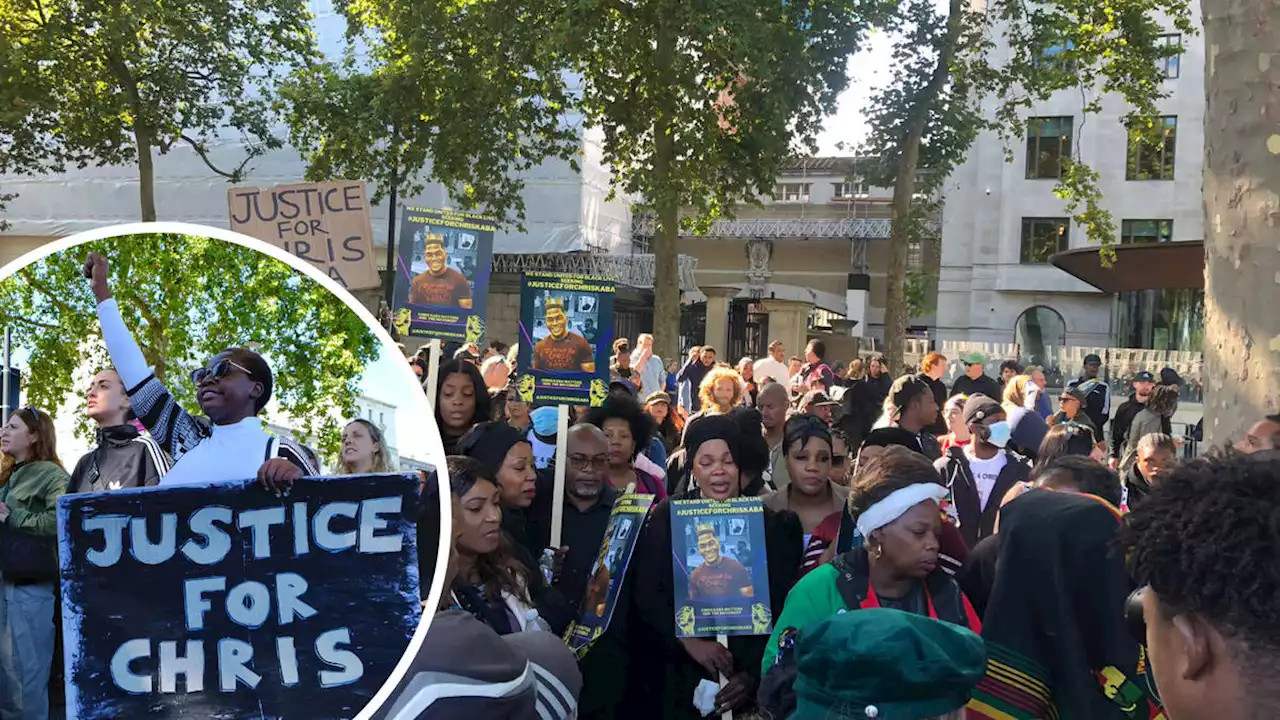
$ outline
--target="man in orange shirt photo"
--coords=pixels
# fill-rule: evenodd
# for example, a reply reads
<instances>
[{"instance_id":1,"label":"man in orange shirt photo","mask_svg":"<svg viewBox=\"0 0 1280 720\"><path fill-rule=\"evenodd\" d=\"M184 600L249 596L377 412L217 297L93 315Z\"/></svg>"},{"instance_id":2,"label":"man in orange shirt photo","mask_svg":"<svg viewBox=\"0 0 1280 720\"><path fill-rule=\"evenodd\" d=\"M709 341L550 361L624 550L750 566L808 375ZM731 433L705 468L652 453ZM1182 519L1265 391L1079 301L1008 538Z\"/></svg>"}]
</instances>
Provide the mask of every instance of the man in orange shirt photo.
<instances>
[{"instance_id":1,"label":"man in orange shirt photo","mask_svg":"<svg viewBox=\"0 0 1280 720\"><path fill-rule=\"evenodd\" d=\"M533 349L533 369L538 370L594 373L596 368L594 349L583 336L568 329L568 318L565 308L565 301L561 298L548 297L545 302L544 319L549 335L536 343Z\"/></svg>"},{"instance_id":2,"label":"man in orange shirt photo","mask_svg":"<svg viewBox=\"0 0 1280 720\"><path fill-rule=\"evenodd\" d=\"M424 257L428 267L426 271L414 277L411 284L408 302L413 304L471 309L473 303L469 282L461 272L447 265L448 258L443 235L435 233L426 233Z\"/></svg>"}]
</instances>

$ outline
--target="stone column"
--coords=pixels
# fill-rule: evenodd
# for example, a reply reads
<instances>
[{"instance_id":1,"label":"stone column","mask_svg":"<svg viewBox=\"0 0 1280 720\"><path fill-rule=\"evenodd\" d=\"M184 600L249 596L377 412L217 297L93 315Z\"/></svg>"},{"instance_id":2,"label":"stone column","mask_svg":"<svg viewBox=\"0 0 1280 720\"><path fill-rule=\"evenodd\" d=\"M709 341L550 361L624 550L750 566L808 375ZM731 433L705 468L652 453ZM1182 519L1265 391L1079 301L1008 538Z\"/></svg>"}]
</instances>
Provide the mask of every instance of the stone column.
<instances>
[{"instance_id":1,"label":"stone column","mask_svg":"<svg viewBox=\"0 0 1280 720\"><path fill-rule=\"evenodd\" d=\"M784 344L787 356L801 356L808 340L808 317L813 307L811 303L798 301L771 299L761 300L764 310L769 314L769 343L780 341Z\"/></svg>"},{"instance_id":2,"label":"stone column","mask_svg":"<svg viewBox=\"0 0 1280 720\"><path fill-rule=\"evenodd\" d=\"M704 344L716 349L718 361L733 362L726 354L727 348L729 305L730 301L739 295L740 291L737 287L702 287L701 290L707 298Z\"/></svg>"}]
</instances>

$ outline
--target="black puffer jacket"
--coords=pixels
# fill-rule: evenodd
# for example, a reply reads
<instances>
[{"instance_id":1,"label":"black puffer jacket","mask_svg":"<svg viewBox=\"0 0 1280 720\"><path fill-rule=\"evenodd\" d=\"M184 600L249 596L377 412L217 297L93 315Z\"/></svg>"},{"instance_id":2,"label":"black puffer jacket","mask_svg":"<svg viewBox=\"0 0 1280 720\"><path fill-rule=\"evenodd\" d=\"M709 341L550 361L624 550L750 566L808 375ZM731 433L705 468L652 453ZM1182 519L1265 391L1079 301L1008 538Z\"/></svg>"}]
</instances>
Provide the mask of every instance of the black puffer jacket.
<instances>
[{"instance_id":1,"label":"black puffer jacket","mask_svg":"<svg viewBox=\"0 0 1280 720\"><path fill-rule=\"evenodd\" d=\"M97 446L79 459L71 475L69 489L70 493L95 492L157 485L161 477L167 473L172 465L170 459L153 439L143 435L131 424L98 429Z\"/></svg>"}]
</instances>

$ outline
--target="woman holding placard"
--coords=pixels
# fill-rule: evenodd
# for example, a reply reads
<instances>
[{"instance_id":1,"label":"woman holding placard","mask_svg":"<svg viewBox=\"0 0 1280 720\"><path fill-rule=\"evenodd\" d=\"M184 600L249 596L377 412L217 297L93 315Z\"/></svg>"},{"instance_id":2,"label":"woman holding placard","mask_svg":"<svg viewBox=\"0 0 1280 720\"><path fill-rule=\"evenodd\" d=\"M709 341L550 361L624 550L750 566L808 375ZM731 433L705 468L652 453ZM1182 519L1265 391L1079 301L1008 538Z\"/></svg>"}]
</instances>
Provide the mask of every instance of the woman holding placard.
<instances>
[{"instance_id":1,"label":"woman holding placard","mask_svg":"<svg viewBox=\"0 0 1280 720\"><path fill-rule=\"evenodd\" d=\"M477 423L489 420L491 416L490 400L484 380L478 368L470 362L454 359L442 365L438 373L435 407L436 420L446 455L455 455L458 440Z\"/></svg>"},{"instance_id":2,"label":"woman holding placard","mask_svg":"<svg viewBox=\"0 0 1280 720\"><path fill-rule=\"evenodd\" d=\"M5 675L0 698L0 715L41 720L49 717L48 687L55 642L54 616L55 588L59 575L56 534L57 530L56 499L66 493L69 477L56 453L56 433L52 417L32 406L16 410L0 432L0 451L4 452L0 472L0 566L3 570L3 605L0 609L4 646L0 648L0 670Z\"/></svg>"},{"instance_id":3,"label":"woman holding placard","mask_svg":"<svg viewBox=\"0 0 1280 720\"><path fill-rule=\"evenodd\" d=\"M699 718L693 703L695 689L703 679L717 681L722 674L728 680L715 697L715 713L746 711L752 707L759 678L759 664L766 647L765 636L730 636L725 646L710 638L676 638L672 567L671 502L667 499L655 507L640 539L633 559L635 607L638 615L632 635L632 666L653 669L631 676L640 685L633 690L633 703L646 705L636 717ZM740 468L744 461L744 439L740 427L731 416L709 414L687 428L685 443L695 487L688 496L711 500L726 500L742 496L744 479ZM801 524L796 514L765 509L764 514L765 542L772 612L776 617L797 574L803 549Z\"/></svg>"}]
</instances>

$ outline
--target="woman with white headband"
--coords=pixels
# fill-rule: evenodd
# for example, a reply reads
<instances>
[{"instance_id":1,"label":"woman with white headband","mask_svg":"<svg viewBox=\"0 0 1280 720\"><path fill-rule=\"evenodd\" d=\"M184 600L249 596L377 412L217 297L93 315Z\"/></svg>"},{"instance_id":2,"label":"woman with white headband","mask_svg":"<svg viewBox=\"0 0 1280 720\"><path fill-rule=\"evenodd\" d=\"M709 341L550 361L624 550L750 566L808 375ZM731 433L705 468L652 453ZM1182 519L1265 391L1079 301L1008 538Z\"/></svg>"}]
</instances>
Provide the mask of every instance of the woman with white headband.
<instances>
[{"instance_id":1,"label":"woman with white headband","mask_svg":"<svg viewBox=\"0 0 1280 720\"><path fill-rule=\"evenodd\" d=\"M761 671L766 672L781 658L786 663L788 639L804 626L838 613L876 607L896 609L955 623L978 632L981 626L977 614L950 575L939 568L940 535L943 518L938 503L947 496L947 489L939 484L933 465L922 455L900 446L889 447L855 478L850 489L849 506L863 543L804 576L788 595L763 659Z\"/></svg>"}]
</instances>

